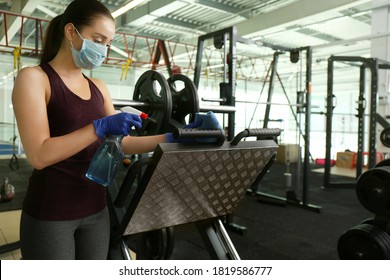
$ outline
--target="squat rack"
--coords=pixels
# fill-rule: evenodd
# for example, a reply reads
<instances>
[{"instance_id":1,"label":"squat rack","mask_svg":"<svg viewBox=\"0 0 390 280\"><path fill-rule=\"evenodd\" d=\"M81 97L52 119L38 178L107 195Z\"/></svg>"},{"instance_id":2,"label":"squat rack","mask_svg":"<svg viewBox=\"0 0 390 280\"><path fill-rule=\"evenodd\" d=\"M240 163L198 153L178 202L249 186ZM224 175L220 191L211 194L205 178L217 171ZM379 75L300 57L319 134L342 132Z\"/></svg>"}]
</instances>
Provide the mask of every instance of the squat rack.
<instances>
[{"instance_id":1,"label":"squat rack","mask_svg":"<svg viewBox=\"0 0 390 280\"><path fill-rule=\"evenodd\" d=\"M235 26L232 26L227 28L199 36L198 40L194 76L194 83L197 89L199 86L202 64L202 58L205 47L205 41L208 39L214 39L214 45L218 48L224 48L223 52L225 57L227 58L228 69L226 69L226 65L224 62L223 73L223 81L220 85L220 99L214 100L206 100L209 101L216 101L223 105L235 107L236 77L235 78L236 68L236 45L237 41L241 41L245 39L237 37L237 30ZM224 112L228 114L228 129L227 136L228 140L232 140L234 135L235 117L235 110L234 110ZM226 45L229 40L229 46ZM227 75L227 81L225 80Z\"/></svg>"},{"instance_id":2,"label":"squat rack","mask_svg":"<svg viewBox=\"0 0 390 280\"><path fill-rule=\"evenodd\" d=\"M202 100L209 101L218 102L222 105L234 107L236 102L235 94L236 86L236 43L239 42L247 44L257 44L251 40L237 36L237 31L235 26L200 36L198 40L197 53L194 76L194 84L199 89L200 74L201 72L203 52L205 47L205 40L210 39L214 39L214 46L224 48L224 57L227 57L228 72L224 66L224 80L220 85L220 98L212 100ZM304 140L305 146L304 153L303 176L302 182L303 186L302 195L302 201L292 200L272 196L272 199L282 200L290 204L318 212L320 212L321 207L309 204L309 183L310 161L311 157L310 152L310 132L311 100L311 94L312 88L311 84L312 76L312 47L302 47L289 50L283 49L283 51L290 51L293 60L299 58L299 52L306 51L306 73L304 105L300 109L300 113L305 113L305 125L304 134L301 134ZM274 56L274 62L272 67L272 71L267 103L265 115L265 122L269 120L269 115L274 81L277 74L276 70L278 51ZM228 140L232 139L234 135L235 111L228 112ZM272 195L265 194L267 197ZM227 75L227 82L225 79Z\"/></svg>"},{"instance_id":3,"label":"squat rack","mask_svg":"<svg viewBox=\"0 0 390 280\"><path fill-rule=\"evenodd\" d=\"M364 139L365 130L364 125L365 95L366 69L369 68L371 75L370 93L369 130L368 168L374 167L376 160L376 125L377 121L380 121L377 114L377 107L378 77L378 70L383 69L390 69L390 62L385 61L375 58L368 58L352 56L331 56L328 60L327 96L326 129L326 150L325 161L324 188L343 187L356 187L356 182L350 183L342 183L330 182L331 178L331 155L332 125L333 109L335 108L334 101L335 96L333 90L334 62L360 62L360 68L359 90L358 109L358 114L356 115L358 118L358 147L356 161L356 179L362 174L363 159Z\"/></svg>"},{"instance_id":4,"label":"squat rack","mask_svg":"<svg viewBox=\"0 0 390 280\"><path fill-rule=\"evenodd\" d=\"M310 162L311 158L310 149L310 140L311 112L312 74L312 48L308 46L294 49L284 50L285 51L290 52L290 59L293 63L299 61L299 52L305 52L306 56L305 90L297 93L302 95L297 97L297 101L302 102L302 107L298 107L298 113L304 113L305 126L303 134L299 126L300 137L302 137L304 141L304 155L302 181L302 200L296 199L296 193L287 194L287 198L284 198L260 192L256 192L262 197L268 199L285 202L293 206L297 206L305 209L314 211L319 213L322 210L320 206L309 204L309 184ZM264 119L264 127L267 127L272 101L273 90L274 90L275 77L278 77L280 82L279 76L277 73L277 67L278 57L281 52L277 51L274 54L274 58L271 66L270 83L268 92L267 103ZM294 114L295 120L297 116Z\"/></svg>"}]
</instances>

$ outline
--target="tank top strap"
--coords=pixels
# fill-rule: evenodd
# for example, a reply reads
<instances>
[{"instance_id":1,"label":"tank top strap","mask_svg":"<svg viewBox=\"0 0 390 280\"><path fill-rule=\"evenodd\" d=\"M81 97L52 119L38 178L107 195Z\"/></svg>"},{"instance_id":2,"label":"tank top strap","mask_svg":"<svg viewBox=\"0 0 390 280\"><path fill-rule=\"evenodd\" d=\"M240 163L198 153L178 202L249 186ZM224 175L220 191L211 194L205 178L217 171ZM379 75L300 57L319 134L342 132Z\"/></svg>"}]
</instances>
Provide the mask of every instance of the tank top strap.
<instances>
[{"instance_id":1,"label":"tank top strap","mask_svg":"<svg viewBox=\"0 0 390 280\"><path fill-rule=\"evenodd\" d=\"M63 81L59 74L58 74L50 64L46 63L47 64L41 64L40 66L47 75L49 79L52 94L54 92L70 93L72 95L76 96L66 85ZM88 81L91 93L91 99L86 101L102 103L104 104L104 98L102 93L92 80L89 78L84 74L83 73L83 77ZM50 99L50 100L55 99L58 97L52 95Z\"/></svg>"}]
</instances>

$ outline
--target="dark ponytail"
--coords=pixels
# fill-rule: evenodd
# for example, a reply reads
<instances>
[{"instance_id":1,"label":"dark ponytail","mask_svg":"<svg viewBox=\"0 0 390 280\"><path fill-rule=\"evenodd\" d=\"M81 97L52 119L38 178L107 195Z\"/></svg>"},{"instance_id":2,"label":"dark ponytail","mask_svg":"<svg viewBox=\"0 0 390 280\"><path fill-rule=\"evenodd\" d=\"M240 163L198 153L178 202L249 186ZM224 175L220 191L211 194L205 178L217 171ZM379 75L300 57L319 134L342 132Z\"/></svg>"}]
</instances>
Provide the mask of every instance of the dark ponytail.
<instances>
[{"instance_id":1,"label":"dark ponytail","mask_svg":"<svg viewBox=\"0 0 390 280\"><path fill-rule=\"evenodd\" d=\"M64 28L66 24L71 23L81 32L84 26L88 26L91 25L93 20L98 16L105 16L112 19L114 21L110 11L101 3L97 0L75 0L68 5L63 14L53 18L48 27L45 35L42 53L40 61L41 64L47 63L53 59L57 54L64 39Z\"/></svg>"},{"instance_id":2,"label":"dark ponytail","mask_svg":"<svg viewBox=\"0 0 390 280\"><path fill-rule=\"evenodd\" d=\"M52 19L50 22L45 35L43 47L42 54L40 61L41 65L47 63L53 59L56 55L58 52L62 42L64 34L64 30L60 26L62 15L59 15Z\"/></svg>"}]
</instances>

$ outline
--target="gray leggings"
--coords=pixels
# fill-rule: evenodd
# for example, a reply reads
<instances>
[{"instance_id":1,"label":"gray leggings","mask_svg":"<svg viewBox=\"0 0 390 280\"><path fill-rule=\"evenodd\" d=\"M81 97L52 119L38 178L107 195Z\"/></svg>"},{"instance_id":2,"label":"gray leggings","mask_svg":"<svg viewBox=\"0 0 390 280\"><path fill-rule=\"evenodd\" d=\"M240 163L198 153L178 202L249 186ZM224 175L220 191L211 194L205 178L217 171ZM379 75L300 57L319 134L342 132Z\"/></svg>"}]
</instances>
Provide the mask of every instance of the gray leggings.
<instances>
[{"instance_id":1,"label":"gray leggings","mask_svg":"<svg viewBox=\"0 0 390 280\"><path fill-rule=\"evenodd\" d=\"M22 211L20 229L20 238L22 258L28 260L70 260L74 259L91 260L106 259L109 245L110 228L109 213L107 208L98 213L82 219L63 221L47 221L35 219Z\"/></svg>"}]
</instances>

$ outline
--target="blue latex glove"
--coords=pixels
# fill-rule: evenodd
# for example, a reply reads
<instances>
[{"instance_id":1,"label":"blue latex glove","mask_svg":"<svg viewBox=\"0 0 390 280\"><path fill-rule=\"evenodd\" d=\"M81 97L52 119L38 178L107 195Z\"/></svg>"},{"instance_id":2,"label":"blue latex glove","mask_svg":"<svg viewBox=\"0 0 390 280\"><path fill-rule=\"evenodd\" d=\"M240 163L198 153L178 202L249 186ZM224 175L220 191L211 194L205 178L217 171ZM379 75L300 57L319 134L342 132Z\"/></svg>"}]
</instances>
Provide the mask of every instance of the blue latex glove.
<instances>
[{"instance_id":1,"label":"blue latex glove","mask_svg":"<svg viewBox=\"0 0 390 280\"><path fill-rule=\"evenodd\" d=\"M202 129L209 129L213 130L218 129L222 130L222 128L219 123L214 113L210 111L211 112L205 113L207 114L196 113L194 122L187 125L183 128L196 128L201 130ZM167 143L188 142L202 142L211 143L216 141L216 139L214 138L205 138L187 139L181 138L183 139L175 139L172 134L173 133L166 133L165 135L166 141Z\"/></svg>"},{"instance_id":2,"label":"blue latex glove","mask_svg":"<svg viewBox=\"0 0 390 280\"><path fill-rule=\"evenodd\" d=\"M103 138L107 135L121 135L128 136L131 131L131 127L140 128L142 127L142 119L138 115L127 113L117 113L119 114L112 115L93 121L93 124L95 128L95 131L99 138Z\"/></svg>"}]
</instances>

